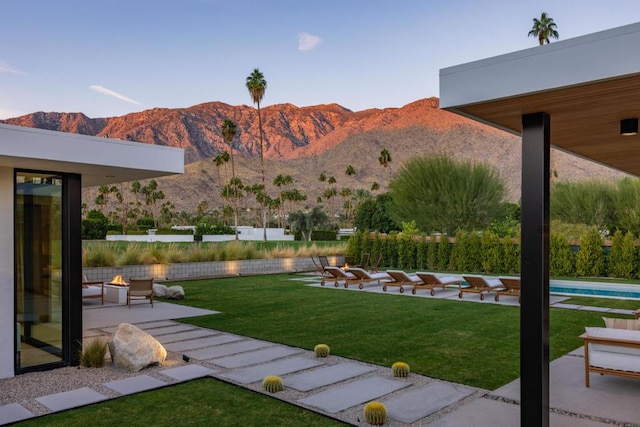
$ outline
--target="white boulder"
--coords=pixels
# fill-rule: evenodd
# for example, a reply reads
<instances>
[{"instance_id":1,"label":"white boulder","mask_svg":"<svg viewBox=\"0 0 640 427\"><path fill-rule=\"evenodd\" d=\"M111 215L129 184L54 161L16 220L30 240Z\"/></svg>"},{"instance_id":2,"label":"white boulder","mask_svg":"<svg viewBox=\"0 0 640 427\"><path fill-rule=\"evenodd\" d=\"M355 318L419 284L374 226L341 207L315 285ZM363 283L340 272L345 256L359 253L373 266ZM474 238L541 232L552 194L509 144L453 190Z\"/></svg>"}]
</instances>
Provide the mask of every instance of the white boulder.
<instances>
[{"instance_id":1,"label":"white boulder","mask_svg":"<svg viewBox=\"0 0 640 427\"><path fill-rule=\"evenodd\" d=\"M174 285L175 286L168 287L166 292L166 296L167 298L176 299L184 299L185 295L185 294L184 290L182 286Z\"/></svg>"},{"instance_id":2,"label":"white boulder","mask_svg":"<svg viewBox=\"0 0 640 427\"><path fill-rule=\"evenodd\" d=\"M120 368L136 372L150 365L161 363L165 360L167 353L165 349L157 340L147 333L132 325L127 323L122 323L118 327L108 344L109 349L114 365Z\"/></svg>"},{"instance_id":3,"label":"white boulder","mask_svg":"<svg viewBox=\"0 0 640 427\"><path fill-rule=\"evenodd\" d=\"M153 283L153 293L154 297L165 297L167 292L167 286L160 284Z\"/></svg>"}]
</instances>

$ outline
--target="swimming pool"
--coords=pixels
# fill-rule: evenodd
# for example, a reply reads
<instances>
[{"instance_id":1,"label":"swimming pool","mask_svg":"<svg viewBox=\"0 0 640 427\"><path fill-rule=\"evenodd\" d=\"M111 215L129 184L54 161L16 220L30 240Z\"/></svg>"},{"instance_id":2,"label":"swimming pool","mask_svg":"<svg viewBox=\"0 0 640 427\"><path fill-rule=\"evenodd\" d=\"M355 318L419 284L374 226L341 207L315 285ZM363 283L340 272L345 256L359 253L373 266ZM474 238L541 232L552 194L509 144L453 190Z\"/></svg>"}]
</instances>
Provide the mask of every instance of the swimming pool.
<instances>
[{"instance_id":1,"label":"swimming pool","mask_svg":"<svg viewBox=\"0 0 640 427\"><path fill-rule=\"evenodd\" d=\"M596 282L578 282L570 281L550 280L550 294L569 295L595 296L605 298L619 298L640 300L640 285L630 285Z\"/></svg>"}]
</instances>

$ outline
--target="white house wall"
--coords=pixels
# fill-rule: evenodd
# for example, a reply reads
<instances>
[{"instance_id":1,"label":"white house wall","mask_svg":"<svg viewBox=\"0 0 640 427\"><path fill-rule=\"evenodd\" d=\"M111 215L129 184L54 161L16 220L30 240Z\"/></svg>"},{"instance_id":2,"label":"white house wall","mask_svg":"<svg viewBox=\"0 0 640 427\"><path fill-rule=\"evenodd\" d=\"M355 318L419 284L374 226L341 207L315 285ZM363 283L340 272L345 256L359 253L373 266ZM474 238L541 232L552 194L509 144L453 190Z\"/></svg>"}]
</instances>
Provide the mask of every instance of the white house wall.
<instances>
[{"instance_id":1,"label":"white house wall","mask_svg":"<svg viewBox=\"0 0 640 427\"><path fill-rule=\"evenodd\" d=\"M6 202L0 204L0 342L4 344L0 346L0 378L14 377L14 346L13 346L15 325L14 316L14 255L13 202L13 168L0 167L0 200Z\"/></svg>"}]
</instances>

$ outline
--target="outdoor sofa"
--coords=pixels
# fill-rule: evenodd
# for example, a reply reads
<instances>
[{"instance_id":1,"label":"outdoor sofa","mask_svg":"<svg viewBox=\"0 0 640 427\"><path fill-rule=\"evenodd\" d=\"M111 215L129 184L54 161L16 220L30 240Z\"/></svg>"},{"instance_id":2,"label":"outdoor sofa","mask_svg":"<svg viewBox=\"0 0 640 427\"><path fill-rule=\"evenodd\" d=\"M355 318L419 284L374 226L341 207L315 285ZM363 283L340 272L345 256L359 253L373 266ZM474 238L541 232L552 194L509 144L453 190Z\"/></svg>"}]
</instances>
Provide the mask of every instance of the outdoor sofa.
<instances>
[{"instance_id":1,"label":"outdoor sofa","mask_svg":"<svg viewBox=\"0 0 640 427\"><path fill-rule=\"evenodd\" d=\"M585 379L585 386L590 387L589 375L591 372L635 378L640 378L640 330L634 330L610 328L586 327L586 332L580 336L584 341Z\"/></svg>"}]
</instances>

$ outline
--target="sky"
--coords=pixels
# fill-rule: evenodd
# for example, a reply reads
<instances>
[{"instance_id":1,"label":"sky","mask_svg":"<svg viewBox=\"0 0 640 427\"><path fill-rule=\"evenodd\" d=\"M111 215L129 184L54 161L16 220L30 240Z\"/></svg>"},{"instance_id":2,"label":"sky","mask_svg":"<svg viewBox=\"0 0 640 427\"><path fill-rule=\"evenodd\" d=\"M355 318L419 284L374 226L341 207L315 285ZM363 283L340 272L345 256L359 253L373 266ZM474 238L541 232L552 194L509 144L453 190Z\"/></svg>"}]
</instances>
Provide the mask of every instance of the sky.
<instances>
[{"instance_id":1,"label":"sky","mask_svg":"<svg viewBox=\"0 0 640 427\"><path fill-rule=\"evenodd\" d=\"M562 40L640 21L640 0L437 0L0 0L0 119L36 112L81 112L92 118L117 116L154 108L183 108L215 100L232 105L253 105L244 82L256 67L262 72L268 85L260 107L288 103L299 107L335 103L354 111L376 108L399 107L423 98L439 95L439 69L537 46L537 38L527 36L533 22L543 11L553 18ZM540 72L553 73L552 63L545 65Z\"/></svg>"}]
</instances>

